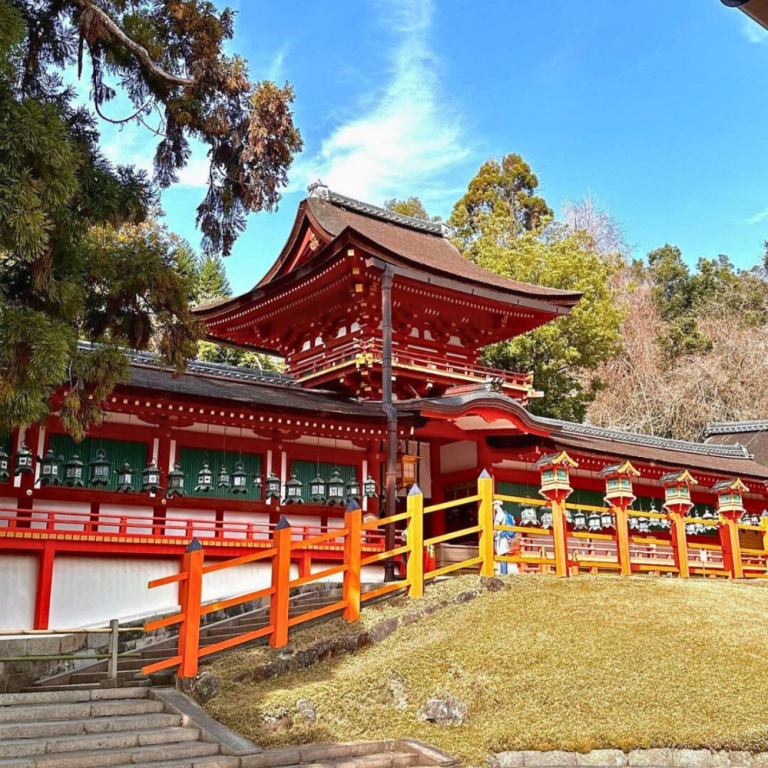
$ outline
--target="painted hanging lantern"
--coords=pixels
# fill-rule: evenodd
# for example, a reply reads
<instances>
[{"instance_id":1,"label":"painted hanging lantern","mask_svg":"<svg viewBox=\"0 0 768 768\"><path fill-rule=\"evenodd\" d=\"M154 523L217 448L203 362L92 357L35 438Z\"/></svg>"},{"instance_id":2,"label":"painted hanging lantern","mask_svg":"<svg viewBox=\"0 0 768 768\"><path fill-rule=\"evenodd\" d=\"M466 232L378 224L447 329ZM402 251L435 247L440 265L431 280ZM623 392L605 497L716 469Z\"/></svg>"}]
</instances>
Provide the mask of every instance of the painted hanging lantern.
<instances>
[{"instance_id":1,"label":"painted hanging lantern","mask_svg":"<svg viewBox=\"0 0 768 768\"><path fill-rule=\"evenodd\" d=\"M182 471L180 463L176 462L172 470L167 474L167 494L169 498L185 496L185 473Z\"/></svg>"},{"instance_id":2,"label":"painted hanging lantern","mask_svg":"<svg viewBox=\"0 0 768 768\"><path fill-rule=\"evenodd\" d=\"M96 456L90 463L90 471L89 486L96 488L100 487L104 488L108 487L110 478L111 464L106 459L106 452L102 449L97 449Z\"/></svg>"},{"instance_id":3,"label":"painted hanging lantern","mask_svg":"<svg viewBox=\"0 0 768 768\"><path fill-rule=\"evenodd\" d=\"M736 519L744 514L743 497L743 493L749 490L747 486L738 478L730 480L724 480L717 483L711 490L716 494L717 502L717 512L732 519Z\"/></svg>"},{"instance_id":4,"label":"painted hanging lantern","mask_svg":"<svg viewBox=\"0 0 768 768\"><path fill-rule=\"evenodd\" d=\"M217 477L217 488L229 490L231 488L230 477L229 472L225 464L222 464Z\"/></svg>"},{"instance_id":5,"label":"painted hanging lantern","mask_svg":"<svg viewBox=\"0 0 768 768\"><path fill-rule=\"evenodd\" d=\"M39 481L41 486L56 486L61 485L61 468L63 461L62 457L57 457L50 447L46 453L40 461L40 474Z\"/></svg>"},{"instance_id":6,"label":"painted hanging lantern","mask_svg":"<svg viewBox=\"0 0 768 768\"><path fill-rule=\"evenodd\" d=\"M9 482L10 478L10 456L6 452L3 446L0 446L0 482Z\"/></svg>"},{"instance_id":7,"label":"painted hanging lantern","mask_svg":"<svg viewBox=\"0 0 768 768\"><path fill-rule=\"evenodd\" d=\"M203 493L210 493L213 489L213 475L208 462L204 462L202 467L197 476L197 484L194 489L196 493L202 492Z\"/></svg>"},{"instance_id":8,"label":"painted hanging lantern","mask_svg":"<svg viewBox=\"0 0 768 768\"><path fill-rule=\"evenodd\" d=\"M587 518L585 512L582 510L574 510L572 515L574 530L581 531L587 529Z\"/></svg>"},{"instance_id":9,"label":"painted hanging lantern","mask_svg":"<svg viewBox=\"0 0 768 768\"><path fill-rule=\"evenodd\" d=\"M660 478L659 483L664 487L665 493L665 507L679 514L683 514L693 507L693 503L691 499L691 486L695 484L696 480L686 469L678 472L671 472L664 475Z\"/></svg>"},{"instance_id":10,"label":"painted hanging lantern","mask_svg":"<svg viewBox=\"0 0 768 768\"><path fill-rule=\"evenodd\" d=\"M396 480L398 488L407 488L417 483L418 477L418 464L421 458L416 455L403 452L397 453L396 464Z\"/></svg>"},{"instance_id":11,"label":"painted hanging lantern","mask_svg":"<svg viewBox=\"0 0 768 768\"><path fill-rule=\"evenodd\" d=\"M235 470L231 473L230 478L231 492L236 495L247 495L248 491L248 475L245 469L243 462L237 462L235 466Z\"/></svg>"},{"instance_id":12,"label":"painted hanging lantern","mask_svg":"<svg viewBox=\"0 0 768 768\"><path fill-rule=\"evenodd\" d=\"M262 498L262 478L261 474L257 473L253 479L253 484L255 491L255 496L258 501Z\"/></svg>"},{"instance_id":13,"label":"painted hanging lantern","mask_svg":"<svg viewBox=\"0 0 768 768\"><path fill-rule=\"evenodd\" d=\"M161 478L161 474L155 459L153 458L149 465L142 471L142 491L145 492L156 493L163 490L160 483Z\"/></svg>"},{"instance_id":14,"label":"painted hanging lantern","mask_svg":"<svg viewBox=\"0 0 768 768\"><path fill-rule=\"evenodd\" d=\"M64 470L64 477L65 485L69 487L84 488L84 464L80 459L79 454L75 453L72 457L66 464Z\"/></svg>"},{"instance_id":15,"label":"painted hanging lantern","mask_svg":"<svg viewBox=\"0 0 768 768\"><path fill-rule=\"evenodd\" d=\"M535 527L539 526L539 522L536 510L532 507L527 507L522 509L520 522L521 526Z\"/></svg>"},{"instance_id":16,"label":"painted hanging lantern","mask_svg":"<svg viewBox=\"0 0 768 768\"><path fill-rule=\"evenodd\" d=\"M570 469L579 466L564 450L556 453L549 454L542 457L534 464L534 468L539 469L541 474L541 485L540 494L549 499L554 496L567 497L573 491L570 482Z\"/></svg>"},{"instance_id":17,"label":"painted hanging lantern","mask_svg":"<svg viewBox=\"0 0 768 768\"><path fill-rule=\"evenodd\" d=\"M609 465L599 472L598 476L605 480L605 501L610 505L625 508L632 504L636 498L633 491L633 480L641 474L635 469L629 460L620 463Z\"/></svg>"},{"instance_id":18,"label":"painted hanging lantern","mask_svg":"<svg viewBox=\"0 0 768 768\"><path fill-rule=\"evenodd\" d=\"M343 504L345 495L345 484L342 478L338 467L333 467L330 479L327 485L327 503L330 505Z\"/></svg>"},{"instance_id":19,"label":"painted hanging lantern","mask_svg":"<svg viewBox=\"0 0 768 768\"><path fill-rule=\"evenodd\" d=\"M363 485L363 492L366 498L375 498L377 494L377 485L374 479L369 475L367 481L366 479Z\"/></svg>"},{"instance_id":20,"label":"painted hanging lantern","mask_svg":"<svg viewBox=\"0 0 768 768\"><path fill-rule=\"evenodd\" d=\"M297 476L296 472L292 472L290 479L286 483L286 493L285 504L299 504L303 503L302 494L303 485Z\"/></svg>"},{"instance_id":21,"label":"painted hanging lantern","mask_svg":"<svg viewBox=\"0 0 768 768\"><path fill-rule=\"evenodd\" d=\"M127 460L126 460L117 473L117 484L116 491L130 493L134 491L133 484L133 471Z\"/></svg>"},{"instance_id":22,"label":"painted hanging lantern","mask_svg":"<svg viewBox=\"0 0 768 768\"><path fill-rule=\"evenodd\" d=\"M552 528L553 522L553 516L551 510L547 510L542 513L541 521L541 525L543 529L548 529Z\"/></svg>"},{"instance_id":23,"label":"painted hanging lantern","mask_svg":"<svg viewBox=\"0 0 768 768\"><path fill-rule=\"evenodd\" d=\"M589 531L594 532L599 532L602 528L601 515L596 512L591 512L587 519L587 526Z\"/></svg>"},{"instance_id":24,"label":"painted hanging lantern","mask_svg":"<svg viewBox=\"0 0 768 768\"><path fill-rule=\"evenodd\" d=\"M326 500L326 483L318 471L318 473L315 478L310 482L310 501L313 503L323 504Z\"/></svg>"},{"instance_id":25,"label":"painted hanging lantern","mask_svg":"<svg viewBox=\"0 0 768 768\"><path fill-rule=\"evenodd\" d=\"M14 475L16 476L33 474L33 457L32 453L27 446L25 442L22 442L15 456L15 462Z\"/></svg>"},{"instance_id":26,"label":"painted hanging lantern","mask_svg":"<svg viewBox=\"0 0 768 768\"><path fill-rule=\"evenodd\" d=\"M270 498L279 499L280 497L280 487L281 485L279 477L272 471L270 471L266 481L266 499L272 499Z\"/></svg>"},{"instance_id":27,"label":"painted hanging lantern","mask_svg":"<svg viewBox=\"0 0 768 768\"><path fill-rule=\"evenodd\" d=\"M353 469L351 477L346 486L346 500L348 504L354 501L359 504L361 496L360 486L356 478L356 474Z\"/></svg>"},{"instance_id":28,"label":"painted hanging lantern","mask_svg":"<svg viewBox=\"0 0 768 768\"><path fill-rule=\"evenodd\" d=\"M615 527L615 523L613 514L607 510L600 513L601 524L602 528L607 529Z\"/></svg>"}]
</instances>

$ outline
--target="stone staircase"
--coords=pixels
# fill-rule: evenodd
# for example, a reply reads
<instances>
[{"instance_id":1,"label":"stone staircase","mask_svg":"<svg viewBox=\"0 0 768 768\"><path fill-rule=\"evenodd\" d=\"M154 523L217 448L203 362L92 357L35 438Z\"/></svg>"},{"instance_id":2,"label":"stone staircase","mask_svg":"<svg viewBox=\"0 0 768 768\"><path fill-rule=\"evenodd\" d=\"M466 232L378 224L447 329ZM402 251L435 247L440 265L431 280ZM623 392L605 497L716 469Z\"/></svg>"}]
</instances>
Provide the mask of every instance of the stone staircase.
<instances>
[{"instance_id":1,"label":"stone staircase","mask_svg":"<svg viewBox=\"0 0 768 768\"><path fill-rule=\"evenodd\" d=\"M221 754L221 744L205 738L200 728L189 725L182 714L172 712L166 703L154 697L148 688L121 688L6 694L0 695L0 766L5 768L91 768L102 766L146 765L167 768L239 768L241 758Z\"/></svg>"},{"instance_id":2,"label":"stone staircase","mask_svg":"<svg viewBox=\"0 0 768 768\"><path fill-rule=\"evenodd\" d=\"M118 657L118 686L140 687L158 684L164 685L173 684L173 671L152 676L152 681L140 673L143 666L173 657L177 651L177 636L173 636ZM107 684L107 661L102 661L39 680L33 686L22 689L27 692L40 691L49 692L79 690L85 690ZM201 627L200 644L204 647L265 627L269 622L269 608L266 606ZM335 603L341 599L341 587L335 588L301 592L291 597L290 616L295 617ZM378 585L363 585L363 591L375 589ZM324 616L320 620L340 614L340 610ZM262 643L267 640L256 640Z\"/></svg>"},{"instance_id":3,"label":"stone staircase","mask_svg":"<svg viewBox=\"0 0 768 768\"><path fill-rule=\"evenodd\" d=\"M444 768L457 768L455 759L439 750L412 739L334 744L320 744L264 751L208 717L200 707L178 691L168 688L124 687L6 694L0 695L0 768L123 768L144 766L148 768L411 768L415 766L440 766Z\"/></svg>"}]
</instances>

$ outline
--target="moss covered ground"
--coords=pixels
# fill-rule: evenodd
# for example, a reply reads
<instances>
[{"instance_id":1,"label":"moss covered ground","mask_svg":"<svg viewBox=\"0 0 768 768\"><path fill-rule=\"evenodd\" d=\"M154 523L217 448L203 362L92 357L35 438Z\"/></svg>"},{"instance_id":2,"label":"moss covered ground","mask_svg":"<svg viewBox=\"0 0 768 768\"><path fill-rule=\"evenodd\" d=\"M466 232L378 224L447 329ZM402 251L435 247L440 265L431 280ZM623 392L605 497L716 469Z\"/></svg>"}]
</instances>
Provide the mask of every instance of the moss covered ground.
<instances>
[{"instance_id":1,"label":"moss covered ground","mask_svg":"<svg viewBox=\"0 0 768 768\"><path fill-rule=\"evenodd\" d=\"M213 664L223 681L222 691L208 706L209 713L264 747L302 743L413 736L451 752L469 764L481 765L488 752L516 749L569 749L674 747L768 750L768 584L638 577L624 579L592 575L560 580L547 576L506 577L507 589L452 606L404 627L380 644L268 682L232 682L232 675L254 664L260 649L230 653ZM468 706L468 717L462 726L441 726L420 721L417 714L427 698L450 695ZM298 699L311 699L320 714L316 723L309 725L296 716L291 730L271 730L264 722L265 715L294 714ZM434 600L438 590L465 590L477 585L474 577L464 577L434 587L425 599ZM404 600L381 611L409 611L414 601ZM342 625L337 622L305 630L316 634ZM361 621L374 622L372 607Z\"/></svg>"}]
</instances>

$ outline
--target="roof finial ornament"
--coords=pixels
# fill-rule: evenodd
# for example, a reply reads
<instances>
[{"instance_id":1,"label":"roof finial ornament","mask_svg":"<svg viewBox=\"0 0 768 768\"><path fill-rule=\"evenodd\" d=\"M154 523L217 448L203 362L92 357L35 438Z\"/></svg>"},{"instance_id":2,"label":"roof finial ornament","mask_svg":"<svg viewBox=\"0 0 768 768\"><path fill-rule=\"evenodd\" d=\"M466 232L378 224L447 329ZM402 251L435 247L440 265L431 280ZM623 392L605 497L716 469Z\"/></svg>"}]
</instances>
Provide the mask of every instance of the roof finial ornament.
<instances>
[{"instance_id":1,"label":"roof finial ornament","mask_svg":"<svg viewBox=\"0 0 768 768\"><path fill-rule=\"evenodd\" d=\"M329 188L318 178L317 180L309 184L307 188L307 191L310 197L314 197L318 198L327 199L329 195Z\"/></svg>"}]
</instances>

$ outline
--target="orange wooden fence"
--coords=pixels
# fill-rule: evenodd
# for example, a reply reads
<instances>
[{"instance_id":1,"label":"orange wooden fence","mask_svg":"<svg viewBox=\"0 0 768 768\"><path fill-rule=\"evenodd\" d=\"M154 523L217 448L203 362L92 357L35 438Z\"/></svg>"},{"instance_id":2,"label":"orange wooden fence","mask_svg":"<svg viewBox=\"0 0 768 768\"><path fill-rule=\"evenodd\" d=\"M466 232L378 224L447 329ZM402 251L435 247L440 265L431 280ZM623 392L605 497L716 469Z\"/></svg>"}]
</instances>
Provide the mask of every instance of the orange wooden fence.
<instances>
[{"instance_id":1,"label":"orange wooden fence","mask_svg":"<svg viewBox=\"0 0 768 768\"><path fill-rule=\"evenodd\" d=\"M718 521L684 517L678 521L674 513L639 511L624 508L569 504L559 496L550 500L495 494L492 478L484 470L477 482L477 494L425 507L422 493L415 484L408 495L406 512L363 523L361 509L353 502L345 515L344 527L310 538L294 539L291 526L284 517L274 530L271 545L252 554L206 565L202 545L195 538L188 547L180 573L149 582L150 588L178 583L180 612L146 624L146 631L179 625L178 652L174 657L143 667L144 675L174 667L181 678L196 676L200 658L265 637L274 648L286 646L291 630L303 623L340 610L347 621L357 621L364 602L404 588L413 599L423 595L425 581L459 570L478 570L481 575L493 576L498 562L515 563L524 571L550 572L564 577L577 572L657 573L738 578L768 578L768 518L762 518L760 525L746 525L721 515ZM211 645L200 648L200 621L203 616L222 609L269 597L269 625ZM272 565L270 586L203 606L203 579L208 574L264 560ZM339 575L344 579L341 600L305 614L290 617L289 602L291 589ZM343 562L318 572L291 579L291 561L297 550L337 545L343 541ZM425 539L423 522L430 514L470 503L477 503L477 524ZM536 508L546 507L553 515L551 527L494 524L494 502L510 503ZM426 571L424 552L469 535L477 535L477 554L461 561ZM406 577L362 593L361 586L362 569L395 558L407 558ZM368 554L363 547L364 537L387 526L405 522L404 542L391 549ZM571 512L610 514L614 526L611 533L576 530L567 520ZM628 521L632 516L671 522L670 532L631 534ZM715 523L720 529L719 543L687 540L687 525L702 524L710 527ZM494 538L502 532L515 532L514 545L509 555L495 554ZM739 531L759 531L762 549L743 549Z\"/></svg>"}]
</instances>

